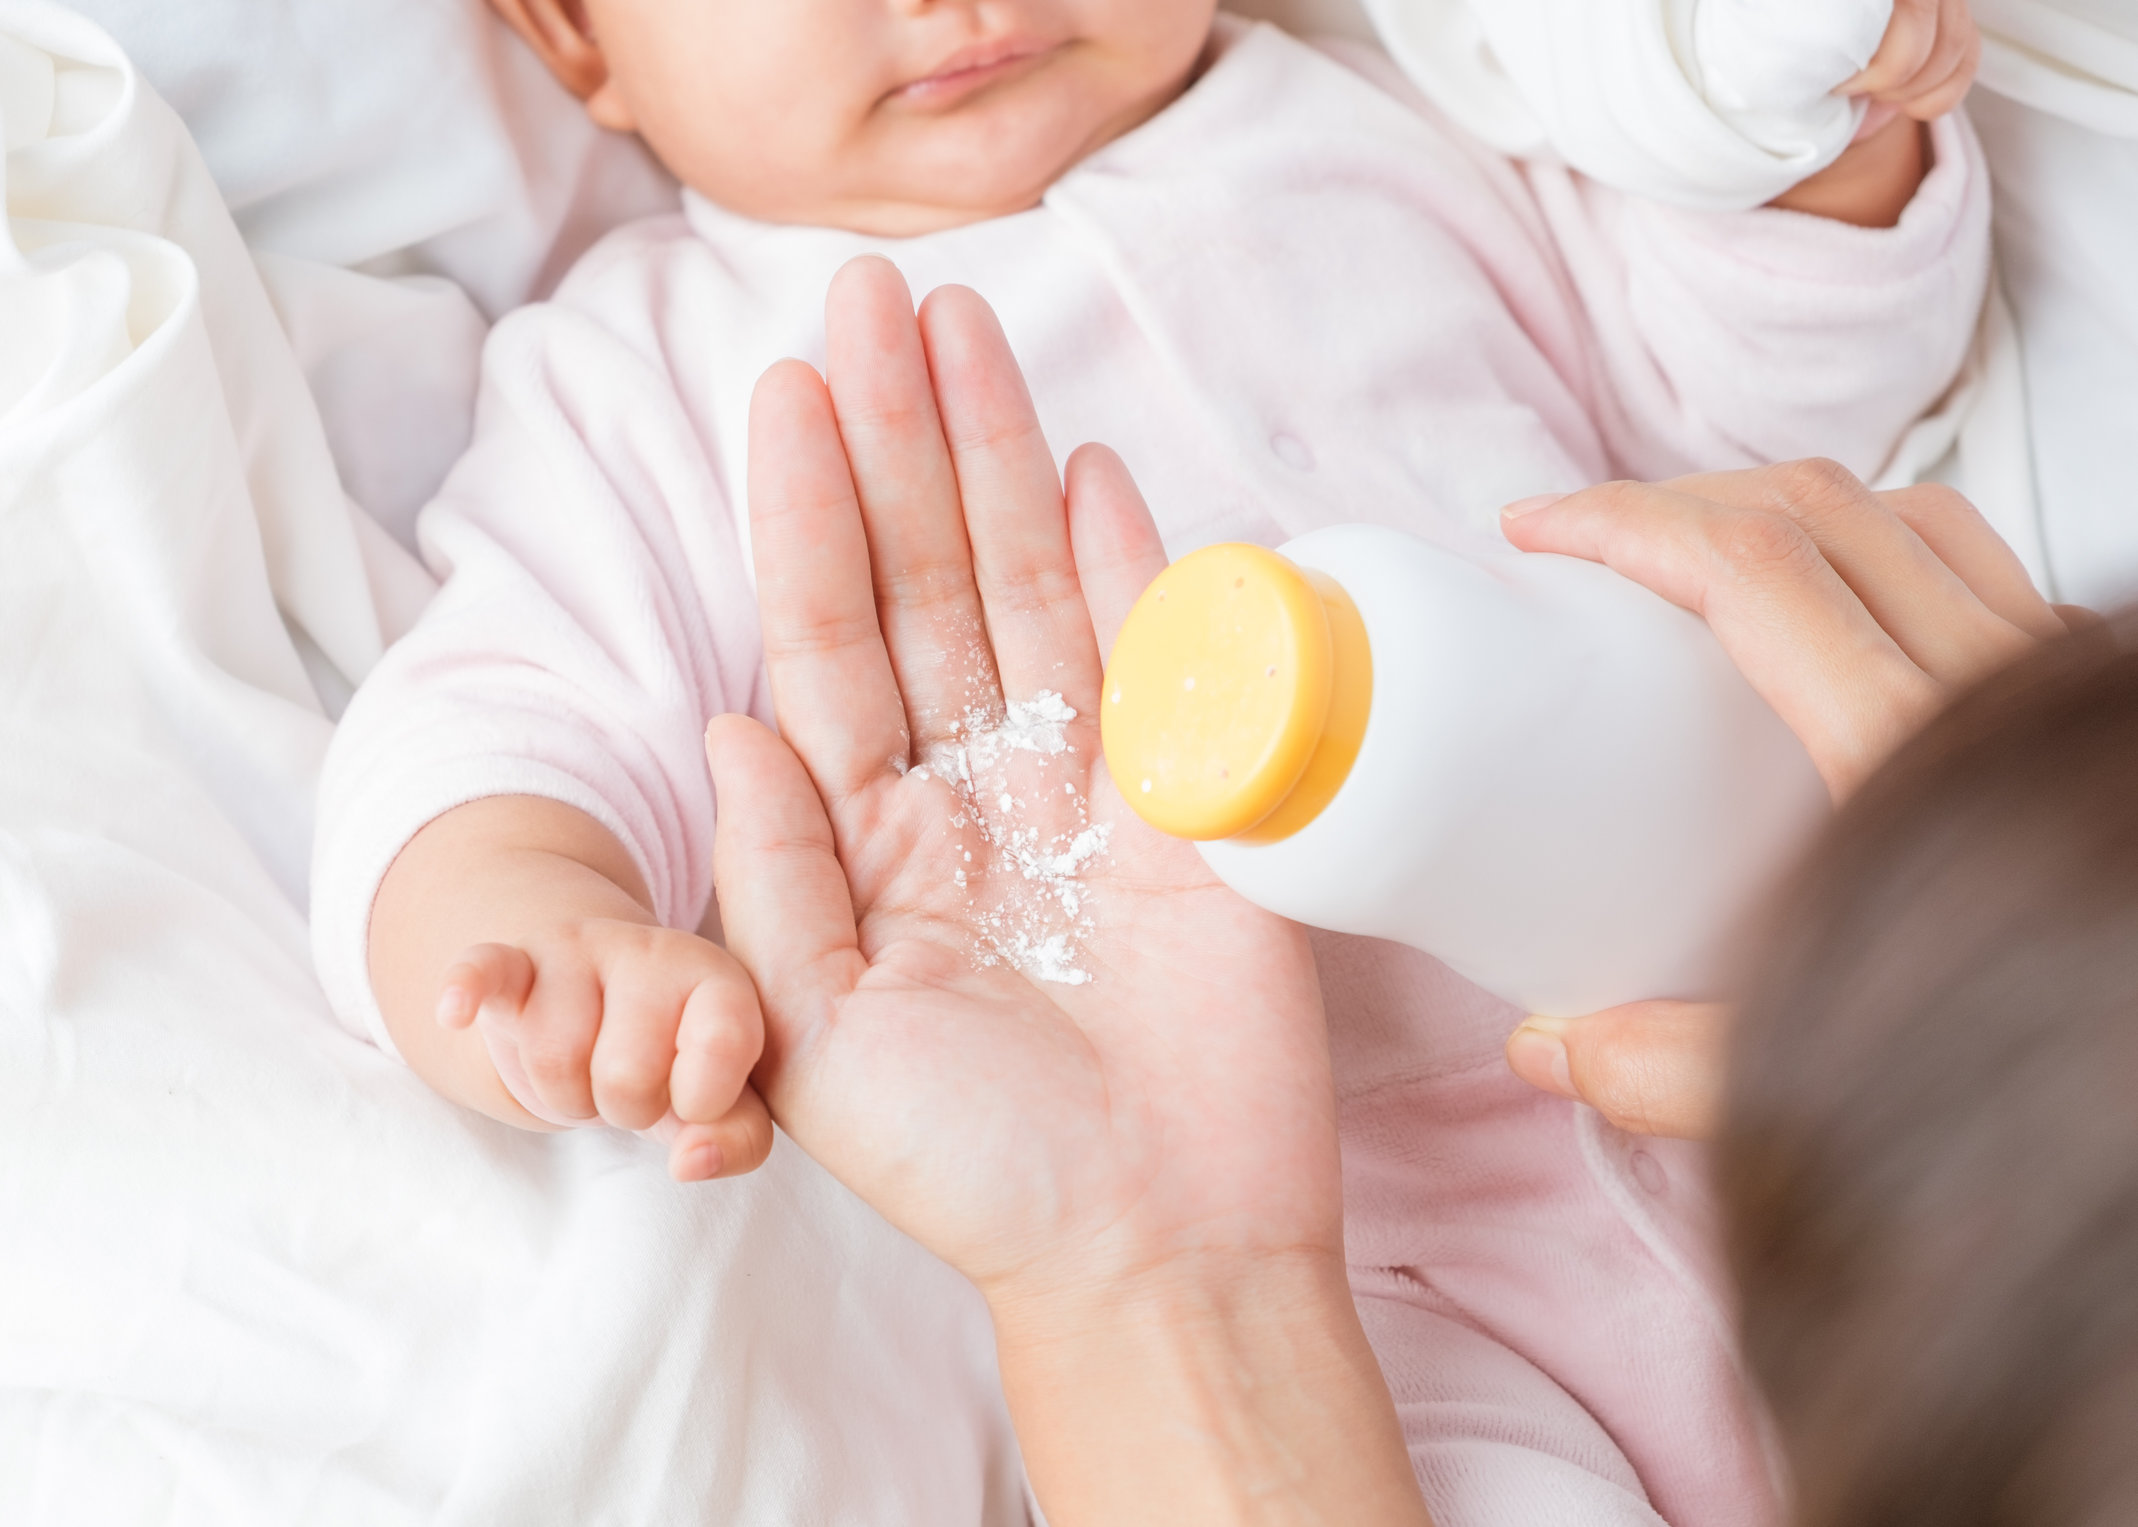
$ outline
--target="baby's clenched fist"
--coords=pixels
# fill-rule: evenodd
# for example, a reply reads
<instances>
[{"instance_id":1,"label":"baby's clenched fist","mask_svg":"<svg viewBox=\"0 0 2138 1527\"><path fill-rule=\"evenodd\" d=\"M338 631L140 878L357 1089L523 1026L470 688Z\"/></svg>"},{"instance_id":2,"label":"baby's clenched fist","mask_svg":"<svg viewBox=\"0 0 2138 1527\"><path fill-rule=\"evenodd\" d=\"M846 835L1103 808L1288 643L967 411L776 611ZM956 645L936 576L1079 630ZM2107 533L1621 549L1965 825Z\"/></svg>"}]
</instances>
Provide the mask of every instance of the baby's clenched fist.
<instances>
[{"instance_id":1,"label":"baby's clenched fist","mask_svg":"<svg viewBox=\"0 0 2138 1527\"><path fill-rule=\"evenodd\" d=\"M1981 56L1981 40L1968 0L1895 0L1889 26L1874 56L1864 70L1838 88L1841 94L1867 97L1910 118L1929 122L1955 109L1970 88Z\"/></svg>"},{"instance_id":2,"label":"baby's clenched fist","mask_svg":"<svg viewBox=\"0 0 2138 1527\"><path fill-rule=\"evenodd\" d=\"M725 950L695 935L621 920L594 918L564 924L517 944L485 943L466 950L444 975L435 1017L447 1029L478 1028L503 1086L535 1118L564 1128L598 1119L618 1128L652 1133L670 1145L670 1174L683 1182L753 1171L770 1153L770 1118L749 1080L764 1045L757 993L744 970Z\"/></svg>"}]
</instances>

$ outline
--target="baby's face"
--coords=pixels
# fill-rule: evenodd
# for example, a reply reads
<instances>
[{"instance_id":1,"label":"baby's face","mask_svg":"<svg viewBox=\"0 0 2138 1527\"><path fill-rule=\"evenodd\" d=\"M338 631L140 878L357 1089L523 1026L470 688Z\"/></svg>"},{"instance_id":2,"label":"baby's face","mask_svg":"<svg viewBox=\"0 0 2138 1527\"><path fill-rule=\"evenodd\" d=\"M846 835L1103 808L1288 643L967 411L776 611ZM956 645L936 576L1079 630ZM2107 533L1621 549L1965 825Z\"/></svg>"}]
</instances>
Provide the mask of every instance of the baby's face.
<instances>
[{"instance_id":1,"label":"baby's face","mask_svg":"<svg viewBox=\"0 0 2138 1527\"><path fill-rule=\"evenodd\" d=\"M679 179L730 210L769 221L838 226L888 236L911 235L1024 209L1078 159L1154 114L1185 86L1207 42L1217 0L585 0L585 24L608 67L608 81L588 99L589 111L606 126L638 131Z\"/></svg>"}]
</instances>

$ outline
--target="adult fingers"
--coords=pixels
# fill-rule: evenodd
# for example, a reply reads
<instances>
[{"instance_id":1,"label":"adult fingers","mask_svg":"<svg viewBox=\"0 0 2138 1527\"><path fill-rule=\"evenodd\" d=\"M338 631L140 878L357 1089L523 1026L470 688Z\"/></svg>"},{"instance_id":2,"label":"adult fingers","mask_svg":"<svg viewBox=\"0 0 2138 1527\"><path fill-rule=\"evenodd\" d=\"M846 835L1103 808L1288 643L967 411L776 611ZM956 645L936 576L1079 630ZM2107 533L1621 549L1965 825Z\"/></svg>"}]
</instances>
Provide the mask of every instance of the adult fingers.
<instances>
[{"instance_id":1,"label":"adult fingers","mask_svg":"<svg viewBox=\"0 0 2138 1527\"><path fill-rule=\"evenodd\" d=\"M669 1167L672 1176L679 1182L703 1181L740 1175L756 1169L769 1157L775 1131L766 1106L756 1089L745 1086L731 1110L713 1123L683 1125L670 1143Z\"/></svg>"},{"instance_id":2,"label":"adult fingers","mask_svg":"<svg viewBox=\"0 0 2138 1527\"><path fill-rule=\"evenodd\" d=\"M795 1059L865 972L848 881L837 858L830 824L802 763L780 738L750 718L728 714L714 719L707 730L707 755L717 796L715 879L729 948L755 981L763 1008L764 1048L756 1076L766 1100L806 1148L808 1123L793 1116L803 1107Z\"/></svg>"},{"instance_id":3,"label":"adult fingers","mask_svg":"<svg viewBox=\"0 0 2138 1527\"><path fill-rule=\"evenodd\" d=\"M1965 583L1983 605L2028 637L2050 640L2065 633L2065 624L2034 585L2017 554L1970 501L1955 490L1939 484L1923 484L1883 492L1877 496Z\"/></svg>"},{"instance_id":4,"label":"adult fingers","mask_svg":"<svg viewBox=\"0 0 2138 1527\"><path fill-rule=\"evenodd\" d=\"M1940 33L1941 0L1895 0L1886 33L1865 68L1837 88L1836 93L1847 95L1881 95L1912 79L1929 59Z\"/></svg>"},{"instance_id":5,"label":"adult fingers","mask_svg":"<svg viewBox=\"0 0 2138 1527\"><path fill-rule=\"evenodd\" d=\"M1108 446L1087 443L1070 456L1064 475L1070 532L1077 571L1098 652L1108 657L1120 628L1137 599L1167 563L1166 553L1153 519L1125 464Z\"/></svg>"},{"instance_id":6,"label":"adult fingers","mask_svg":"<svg viewBox=\"0 0 2138 1527\"><path fill-rule=\"evenodd\" d=\"M1873 617L1918 667L1946 686L1960 686L2007 659L2023 640L2010 624L1981 602L1971 589L1889 505L1836 462L1812 459L1745 471L1700 475L1672 481L1669 488L1729 506L1781 515L1800 527Z\"/></svg>"},{"instance_id":7,"label":"adult fingers","mask_svg":"<svg viewBox=\"0 0 2138 1527\"><path fill-rule=\"evenodd\" d=\"M814 370L799 361L776 364L760 380L752 400L749 455L749 507L766 665L780 725L829 802L842 803L866 785L905 767L911 751L904 709L877 617L868 547L852 480L827 387Z\"/></svg>"},{"instance_id":8,"label":"adult fingers","mask_svg":"<svg viewBox=\"0 0 2138 1527\"><path fill-rule=\"evenodd\" d=\"M713 1123L735 1107L763 1050L763 1027L755 989L737 962L725 958L696 984L685 1001L678 1029L669 1095L677 1115L686 1123Z\"/></svg>"},{"instance_id":9,"label":"adult fingers","mask_svg":"<svg viewBox=\"0 0 2138 1527\"><path fill-rule=\"evenodd\" d=\"M1719 1121L1724 1082L1728 1010L1717 1005L1641 1001L1577 1019L1531 1017L1515 1030L1505 1046L1510 1067L1523 1079L1545 1091L1590 1104L1614 1124L1632 1133L1687 1138L1709 1138Z\"/></svg>"},{"instance_id":10,"label":"adult fingers","mask_svg":"<svg viewBox=\"0 0 2138 1527\"><path fill-rule=\"evenodd\" d=\"M1024 698L1045 689L1057 690L1087 714L1096 697L1101 667L1077 575L1063 505L1062 485L1021 372L993 311L978 294L964 287L944 287L932 292L921 309L920 325L955 467L982 602L1005 695Z\"/></svg>"},{"instance_id":11,"label":"adult fingers","mask_svg":"<svg viewBox=\"0 0 2138 1527\"><path fill-rule=\"evenodd\" d=\"M1725 650L1754 688L1799 737L1836 798L1844 795L1937 704L1941 690L1893 642L1800 526L1783 515L1722 505L1665 487L1616 482L1553 500L1510 505L1505 523L1508 540L1525 550L1554 552L1600 562L1706 619Z\"/></svg>"},{"instance_id":12,"label":"adult fingers","mask_svg":"<svg viewBox=\"0 0 2138 1527\"><path fill-rule=\"evenodd\" d=\"M955 733L966 711L992 702L994 685L959 490L909 289L894 265L879 256L853 259L835 276L827 297L827 380L866 530L879 621L912 730L914 754Z\"/></svg>"},{"instance_id":13,"label":"adult fingers","mask_svg":"<svg viewBox=\"0 0 2138 1527\"><path fill-rule=\"evenodd\" d=\"M441 1026L455 1031L472 1025L485 1004L495 1001L516 1012L525 1001L535 979L535 967L524 949L488 942L465 951L444 975L434 1017Z\"/></svg>"}]
</instances>

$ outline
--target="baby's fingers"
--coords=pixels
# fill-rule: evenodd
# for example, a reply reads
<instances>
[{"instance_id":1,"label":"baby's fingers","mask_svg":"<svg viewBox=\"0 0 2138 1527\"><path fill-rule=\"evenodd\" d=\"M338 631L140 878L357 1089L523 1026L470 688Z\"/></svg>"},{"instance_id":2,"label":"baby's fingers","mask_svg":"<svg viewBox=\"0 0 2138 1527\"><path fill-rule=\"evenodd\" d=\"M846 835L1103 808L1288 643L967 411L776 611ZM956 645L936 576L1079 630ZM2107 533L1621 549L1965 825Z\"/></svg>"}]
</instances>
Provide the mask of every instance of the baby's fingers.
<instances>
[{"instance_id":1,"label":"baby's fingers","mask_svg":"<svg viewBox=\"0 0 2138 1527\"><path fill-rule=\"evenodd\" d=\"M591 961L582 955L553 950L545 953L532 989L517 1012L505 1012L495 1002L486 1007L480 1019L502 1080L528 1111L554 1124L584 1123L599 1113L590 1082L590 1059L602 1021L603 987Z\"/></svg>"},{"instance_id":2,"label":"baby's fingers","mask_svg":"<svg viewBox=\"0 0 2138 1527\"><path fill-rule=\"evenodd\" d=\"M1867 96L1893 104L1917 120L1929 121L1950 111L1967 92L1980 56L1980 37L1966 0L1896 0L1892 19L1878 52L1863 71L1840 87L1842 94Z\"/></svg>"},{"instance_id":3,"label":"baby's fingers","mask_svg":"<svg viewBox=\"0 0 2138 1527\"><path fill-rule=\"evenodd\" d=\"M712 1123L686 1124L671 1142L669 1163L671 1175L678 1182L702 1181L742 1175L759 1168L768 1158L773 1140L773 1126L766 1105L753 1087L745 1087L727 1114Z\"/></svg>"},{"instance_id":4,"label":"baby's fingers","mask_svg":"<svg viewBox=\"0 0 2138 1527\"><path fill-rule=\"evenodd\" d=\"M709 1122L726 1114L756 1060L762 1037L754 990L732 958L716 946L690 935L664 931L637 930L603 961L603 1011L589 1066L594 1104L604 1122L633 1132L651 1127L673 1108L684 1122ZM729 1079L715 1106L705 1106L702 1085L671 1097L672 1076L680 1070L688 1083L708 1067ZM683 1053L693 1057L692 1065L679 1066Z\"/></svg>"},{"instance_id":5,"label":"baby's fingers","mask_svg":"<svg viewBox=\"0 0 2138 1527\"><path fill-rule=\"evenodd\" d=\"M723 969L709 974L692 992L685 1006L677 1036L670 1090L675 1113L688 1124L710 1124L729 1115L748 1088L748 1078L763 1052L764 1031L755 989L741 969L730 961Z\"/></svg>"},{"instance_id":6,"label":"baby's fingers","mask_svg":"<svg viewBox=\"0 0 2138 1527\"><path fill-rule=\"evenodd\" d=\"M1925 62L1913 77L1884 97L1917 121L1932 121L1957 107L1972 85L1980 61L1981 39L1967 0L1942 0L1940 22L1935 44Z\"/></svg>"},{"instance_id":7,"label":"baby's fingers","mask_svg":"<svg viewBox=\"0 0 2138 1527\"><path fill-rule=\"evenodd\" d=\"M525 1002L535 980L535 967L525 950L491 942L468 949L444 974L435 1014L436 1022L450 1030L462 1030L473 1024L485 1004L495 1001L516 1012Z\"/></svg>"},{"instance_id":8,"label":"baby's fingers","mask_svg":"<svg viewBox=\"0 0 2138 1527\"><path fill-rule=\"evenodd\" d=\"M1914 78L1929 61L1939 38L1942 0L1895 0L1889 24L1877 50L1865 68L1838 88L1838 94L1881 96Z\"/></svg>"}]
</instances>

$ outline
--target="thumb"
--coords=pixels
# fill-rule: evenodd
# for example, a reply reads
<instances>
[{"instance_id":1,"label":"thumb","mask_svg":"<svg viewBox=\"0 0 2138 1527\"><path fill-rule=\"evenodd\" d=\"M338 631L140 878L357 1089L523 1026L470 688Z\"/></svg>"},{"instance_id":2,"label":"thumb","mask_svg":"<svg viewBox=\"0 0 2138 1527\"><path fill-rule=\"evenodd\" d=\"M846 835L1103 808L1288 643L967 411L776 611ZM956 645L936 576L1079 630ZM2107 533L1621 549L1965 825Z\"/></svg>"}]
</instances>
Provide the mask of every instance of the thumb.
<instances>
[{"instance_id":1,"label":"thumb","mask_svg":"<svg viewBox=\"0 0 2138 1527\"><path fill-rule=\"evenodd\" d=\"M807 1122L790 1116L802 1106L793 1062L815 1030L828 1021L865 971L848 884L835 850L833 832L814 784L795 752L768 728L750 717L731 714L714 718L706 733L707 756L717 800L714 866L717 897L729 951L748 971L758 989L766 1026L764 1051L753 1076L775 1118L807 1148Z\"/></svg>"},{"instance_id":2,"label":"thumb","mask_svg":"<svg viewBox=\"0 0 2138 1527\"><path fill-rule=\"evenodd\" d=\"M497 943L483 943L464 951L444 975L434 1017L441 1026L451 1030L467 1029L485 1007L497 1001L516 1012L525 1004L536 977L532 958L521 948Z\"/></svg>"},{"instance_id":3,"label":"thumb","mask_svg":"<svg viewBox=\"0 0 2138 1527\"><path fill-rule=\"evenodd\" d=\"M1579 1018L1530 1017L1510 1035L1506 1048L1508 1063L1519 1077L1544 1091L1590 1104L1616 1126L1636 1134L1698 1139L1711 1137L1719 1123L1724 1086L1729 1009L1720 1005L1653 1001L1628 1004Z\"/></svg>"}]
</instances>

